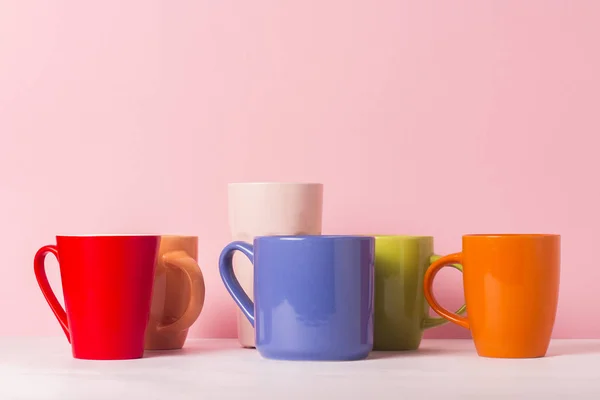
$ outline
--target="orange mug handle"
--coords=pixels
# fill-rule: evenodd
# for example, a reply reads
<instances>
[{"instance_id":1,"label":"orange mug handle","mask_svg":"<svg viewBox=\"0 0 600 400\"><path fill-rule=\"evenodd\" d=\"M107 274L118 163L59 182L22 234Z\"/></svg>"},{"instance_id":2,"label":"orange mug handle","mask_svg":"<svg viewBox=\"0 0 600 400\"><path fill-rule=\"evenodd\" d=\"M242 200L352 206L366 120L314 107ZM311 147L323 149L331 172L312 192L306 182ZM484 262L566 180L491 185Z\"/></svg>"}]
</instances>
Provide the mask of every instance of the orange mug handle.
<instances>
[{"instance_id":1,"label":"orange mug handle","mask_svg":"<svg viewBox=\"0 0 600 400\"><path fill-rule=\"evenodd\" d=\"M432 263L426 272L424 279L424 292L426 300L434 311L441 316L454 323L467 329L470 329L468 318L451 312L441 306L433 295L433 282L436 275L443 267L452 265L450 264L462 264L462 253L454 253L440 258Z\"/></svg>"},{"instance_id":2,"label":"orange mug handle","mask_svg":"<svg viewBox=\"0 0 600 400\"><path fill-rule=\"evenodd\" d=\"M163 261L166 267L171 268L180 269L188 279L190 287L190 298L186 310L178 320L166 325L159 325L157 329L159 331L177 332L185 330L192 326L199 316L203 308L205 297L205 284L202 272L195 259L190 256L184 251L172 251L163 255Z\"/></svg>"},{"instance_id":3,"label":"orange mug handle","mask_svg":"<svg viewBox=\"0 0 600 400\"><path fill-rule=\"evenodd\" d=\"M48 245L39 249L35 255L34 260L34 272L39 286L47 302L61 326L70 344L71 340L67 316L65 311L57 299L49 283L45 270L45 258L48 253L52 253L60 264L58 251L56 245Z\"/></svg>"}]
</instances>

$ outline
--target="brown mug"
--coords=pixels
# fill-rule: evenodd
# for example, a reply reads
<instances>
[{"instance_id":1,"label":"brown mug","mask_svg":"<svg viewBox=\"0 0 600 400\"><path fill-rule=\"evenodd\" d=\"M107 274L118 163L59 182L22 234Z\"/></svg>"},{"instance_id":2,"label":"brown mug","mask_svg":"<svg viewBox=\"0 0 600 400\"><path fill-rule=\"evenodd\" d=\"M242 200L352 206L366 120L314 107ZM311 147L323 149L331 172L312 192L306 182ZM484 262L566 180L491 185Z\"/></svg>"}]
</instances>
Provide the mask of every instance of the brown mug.
<instances>
[{"instance_id":1,"label":"brown mug","mask_svg":"<svg viewBox=\"0 0 600 400\"><path fill-rule=\"evenodd\" d=\"M159 250L156 265L149 323L145 333L145 350L154 350L179 349L184 345L189 329L199 316L204 304L205 294L205 285L201 270L197 263L197 254L198 238L193 236L169 236L161 236Z\"/></svg>"}]
</instances>

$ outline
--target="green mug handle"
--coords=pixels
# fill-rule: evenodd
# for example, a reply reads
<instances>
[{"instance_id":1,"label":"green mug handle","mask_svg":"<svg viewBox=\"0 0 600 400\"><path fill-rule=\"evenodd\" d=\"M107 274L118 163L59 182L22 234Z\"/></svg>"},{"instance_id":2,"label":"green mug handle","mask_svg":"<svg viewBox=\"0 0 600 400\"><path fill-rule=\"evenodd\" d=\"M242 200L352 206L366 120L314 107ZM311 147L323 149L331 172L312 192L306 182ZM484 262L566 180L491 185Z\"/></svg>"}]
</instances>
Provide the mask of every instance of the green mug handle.
<instances>
[{"instance_id":1,"label":"green mug handle","mask_svg":"<svg viewBox=\"0 0 600 400\"><path fill-rule=\"evenodd\" d=\"M428 315L424 321L423 328L427 329L435 327L440 326L450 321L446 319L441 317L432 317ZM459 315L463 315L466 310L466 304L463 304L455 313ZM462 265L457 263L448 265L458 270L462 273L463 269ZM437 260L443 256L436 255L432 255L429 260L430 264Z\"/></svg>"}]
</instances>

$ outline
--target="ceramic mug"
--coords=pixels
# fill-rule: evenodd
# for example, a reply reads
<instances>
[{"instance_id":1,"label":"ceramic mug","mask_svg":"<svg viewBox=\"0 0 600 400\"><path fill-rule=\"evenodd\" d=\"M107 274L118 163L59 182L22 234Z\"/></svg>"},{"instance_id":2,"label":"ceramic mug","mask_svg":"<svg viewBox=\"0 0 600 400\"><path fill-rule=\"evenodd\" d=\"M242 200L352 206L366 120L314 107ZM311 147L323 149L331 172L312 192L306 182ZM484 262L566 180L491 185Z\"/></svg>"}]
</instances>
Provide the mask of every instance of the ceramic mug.
<instances>
[{"instance_id":1,"label":"ceramic mug","mask_svg":"<svg viewBox=\"0 0 600 400\"><path fill-rule=\"evenodd\" d=\"M551 234L483 234L479 235L465 235L462 239L463 252L448 255L434 262L426 273L424 282L425 296L434 311L451 321L471 331L477 353L484 357L509 358L526 358L543 357L547 352L555 320L558 298L560 275L560 236ZM443 266L455 263L463 264L463 281L468 316L464 317L452 313L440 306L433 295L432 287L435 276Z\"/></svg>"},{"instance_id":2,"label":"ceramic mug","mask_svg":"<svg viewBox=\"0 0 600 400\"><path fill-rule=\"evenodd\" d=\"M256 327L256 348L263 357L273 359L296 360L354 360L366 358L373 346L374 258L374 241L373 237L353 236L265 236L255 238L254 244L237 241L226 246L221 253L219 266L221 276L226 288L252 326ZM237 250L253 261L255 274L254 303L239 283L232 266L233 255Z\"/></svg>"},{"instance_id":3,"label":"ceramic mug","mask_svg":"<svg viewBox=\"0 0 600 400\"><path fill-rule=\"evenodd\" d=\"M34 269L37 281L47 302L58 320L72 347L72 353L75 358L86 359L125 359L142 358L144 350L144 336L149 317L155 266L160 237L155 235L113 235L67 236L56 236L56 245L50 245L40 248L34 257ZM65 308L59 303L48 282L44 265L45 256L49 253L53 254L59 262Z\"/></svg>"},{"instance_id":4,"label":"ceramic mug","mask_svg":"<svg viewBox=\"0 0 600 400\"><path fill-rule=\"evenodd\" d=\"M321 235L322 220L323 185L318 183L286 183L276 182L250 183L231 183L228 187L228 201L229 223L232 240L250 242L257 236L276 235ZM234 258L234 267L237 278L245 292L252 298L253 294L253 267L249 260L236 254ZM237 316L238 342L244 347L254 347L255 334L254 329L243 314L238 309Z\"/></svg>"},{"instance_id":5,"label":"ceramic mug","mask_svg":"<svg viewBox=\"0 0 600 400\"><path fill-rule=\"evenodd\" d=\"M374 350L416 350L419 346L425 329L442 325L448 321L443 318L429 316L429 307L423 292L423 282L426 270L439 256L434 255L434 239L430 236L415 236L381 235L375 237L375 302L374 325ZM462 272L462 267L459 263L451 265ZM456 313L463 314L465 310L464 304Z\"/></svg>"},{"instance_id":6,"label":"ceramic mug","mask_svg":"<svg viewBox=\"0 0 600 400\"><path fill-rule=\"evenodd\" d=\"M145 349L152 350L181 349L184 345L189 329L199 316L203 308L205 297L205 285L202 272L197 262L198 238L193 236L181 236L170 235L161 237L159 250L156 265L150 317L145 337Z\"/></svg>"}]
</instances>

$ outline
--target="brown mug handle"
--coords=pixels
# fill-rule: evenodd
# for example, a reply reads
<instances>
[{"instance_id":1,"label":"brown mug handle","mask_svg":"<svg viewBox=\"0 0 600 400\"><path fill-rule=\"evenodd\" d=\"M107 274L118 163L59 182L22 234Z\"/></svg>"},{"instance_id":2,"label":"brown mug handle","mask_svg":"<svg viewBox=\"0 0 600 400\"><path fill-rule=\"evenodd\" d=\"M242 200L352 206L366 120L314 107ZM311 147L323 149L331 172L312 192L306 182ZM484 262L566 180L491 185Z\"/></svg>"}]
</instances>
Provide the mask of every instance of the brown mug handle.
<instances>
[{"instance_id":1,"label":"brown mug handle","mask_svg":"<svg viewBox=\"0 0 600 400\"><path fill-rule=\"evenodd\" d=\"M177 332L185 330L192 326L199 316L203 308L205 297L205 284L202 272L195 259L193 258L184 251L174 251L166 253L162 256L162 260L167 268L173 268L181 270L187 278L190 286L190 297L187 308L181 317L177 320L169 324L165 325L160 324L157 329L160 332Z\"/></svg>"}]
</instances>

